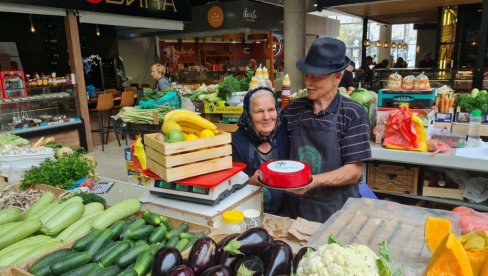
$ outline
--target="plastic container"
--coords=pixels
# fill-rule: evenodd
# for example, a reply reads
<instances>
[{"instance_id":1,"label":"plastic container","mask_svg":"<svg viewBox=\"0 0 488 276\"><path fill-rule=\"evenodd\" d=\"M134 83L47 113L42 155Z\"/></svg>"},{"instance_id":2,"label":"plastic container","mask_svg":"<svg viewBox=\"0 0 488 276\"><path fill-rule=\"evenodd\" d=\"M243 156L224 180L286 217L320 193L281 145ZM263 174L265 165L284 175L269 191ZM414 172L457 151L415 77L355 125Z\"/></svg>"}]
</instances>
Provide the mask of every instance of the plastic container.
<instances>
[{"instance_id":1,"label":"plastic container","mask_svg":"<svg viewBox=\"0 0 488 276\"><path fill-rule=\"evenodd\" d=\"M282 85L281 100L281 108L285 108L289 103L290 92L291 88L291 82L288 74L286 74L283 79Z\"/></svg>"},{"instance_id":2,"label":"plastic container","mask_svg":"<svg viewBox=\"0 0 488 276\"><path fill-rule=\"evenodd\" d=\"M468 135L467 146L471 148L478 147L480 146L480 138L481 116L481 110L477 109L471 111L468 131Z\"/></svg>"},{"instance_id":3,"label":"plastic container","mask_svg":"<svg viewBox=\"0 0 488 276\"><path fill-rule=\"evenodd\" d=\"M228 210L230 211L225 211L222 215L222 224L221 229L225 232L230 234L233 233L240 233L246 230L246 225L244 221L244 213L238 210Z\"/></svg>"},{"instance_id":4,"label":"plastic container","mask_svg":"<svg viewBox=\"0 0 488 276\"><path fill-rule=\"evenodd\" d=\"M261 213L259 210L255 209L247 209L243 211L244 216L244 220L246 224L247 229L249 229L262 226L261 225L262 219Z\"/></svg>"}]
</instances>

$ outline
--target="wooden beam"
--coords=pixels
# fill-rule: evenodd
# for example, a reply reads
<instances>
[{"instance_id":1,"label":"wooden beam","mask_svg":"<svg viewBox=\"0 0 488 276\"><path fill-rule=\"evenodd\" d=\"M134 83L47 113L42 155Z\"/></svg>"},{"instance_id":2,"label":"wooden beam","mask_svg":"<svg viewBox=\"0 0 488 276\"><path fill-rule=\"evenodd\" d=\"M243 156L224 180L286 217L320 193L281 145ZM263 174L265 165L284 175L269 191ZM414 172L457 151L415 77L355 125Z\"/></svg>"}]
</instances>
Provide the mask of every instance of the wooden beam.
<instances>
[{"instance_id":1,"label":"wooden beam","mask_svg":"<svg viewBox=\"0 0 488 276\"><path fill-rule=\"evenodd\" d=\"M273 83L274 79L274 61L273 42L273 34L270 30L268 33L268 42L269 62L269 78Z\"/></svg>"},{"instance_id":2,"label":"wooden beam","mask_svg":"<svg viewBox=\"0 0 488 276\"><path fill-rule=\"evenodd\" d=\"M79 37L77 17L73 13L69 12L64 19L65 30L67 39L68 48L71 72L75 75L76 86L75 89L75 96L78 115L83 119L87 144L87 151L90 152L93 150L93 145L88 107L88 103L86 93L82 57Z\"/></svg>"}]
</instances>

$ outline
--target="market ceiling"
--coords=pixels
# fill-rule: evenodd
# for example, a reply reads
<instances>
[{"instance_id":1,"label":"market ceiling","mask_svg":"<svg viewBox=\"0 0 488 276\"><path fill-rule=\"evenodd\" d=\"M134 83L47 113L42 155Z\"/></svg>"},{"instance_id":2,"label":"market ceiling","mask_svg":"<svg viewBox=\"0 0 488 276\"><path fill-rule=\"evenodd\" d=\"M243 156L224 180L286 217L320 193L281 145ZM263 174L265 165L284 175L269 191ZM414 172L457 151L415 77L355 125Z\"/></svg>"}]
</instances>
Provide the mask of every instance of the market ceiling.
<instances>
[{"instance_id":1,"label":"market ceiling","mask_svg":"<svg viewBox=\"0 0 488 276\"><path fill-rule=\"evenodd\" d=\"M424 0L420 1L404 0L318 0L318 8L323 8L333 10L339 12L357 16L363 18L367 17L374 21L387 24L428 23L436 22L438 17L438 8L445 6L453 6L467 4L482 3L482 0Z\"/></svg>"}]
</instances>

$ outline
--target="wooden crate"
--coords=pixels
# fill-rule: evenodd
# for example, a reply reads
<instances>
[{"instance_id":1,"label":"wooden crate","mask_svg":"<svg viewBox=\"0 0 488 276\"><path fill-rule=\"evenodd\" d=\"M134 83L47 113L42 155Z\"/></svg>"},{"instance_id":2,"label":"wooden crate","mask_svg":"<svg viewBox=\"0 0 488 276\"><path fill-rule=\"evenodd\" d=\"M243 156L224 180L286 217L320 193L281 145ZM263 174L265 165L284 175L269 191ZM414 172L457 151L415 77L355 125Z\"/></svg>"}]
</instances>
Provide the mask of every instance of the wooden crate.
<instances>
[{"instance_id":1,"label":"wooden crate","mask_svg":"<svg viewBox=\"0 0 488 276\"><path fill-rule=\"evenodd\" d=\"M409 166L385 163L369 163L368 168L367 183L371 188L379 191L411 194L412 195L417 195L417 188L419 173L419 166Z\"/></svg>"},{"instance_id":2,"label":"wooden crate","mask_svg":"<svg viewBox=\"0 0 488 276\"><path fill-rule=\"evenodd\" d=\"M458 184L446 174L444 170L439 168L428 167L424 167L422 171L423 179L423 183L421 195L424 196L428 196L461 200L463 200L463 197L465 188L463 183ZM441 185L438 184L442 181Z\"/></svg>"},{"instance_id":3,"label":"wooden crate","mask_svg":"<svg viewBox=\"0 0 488 276\"><path fill-rule=\"evenodd\" d=\"M452 199L463 200L464 190L465 190L463 185L460 185L458 189L453 188L431 187L428 186L428 181L424 180L424 184L422 188L422 196L428 196L444 198L448 198Z\"/></svg>"},{"instance_id":4,"label":"wooden crate","mask_svg":"<svg viewBox=\"0 0 488 276\"><path fill-rule=\"evenodd\" d=\"M14 266L10 267L8 267L1 269L0 270L0 276L24 276L33 275L28 272L18 267Z\"/></svg>"},{"instance_id":5,"label":"wooden crate","mask_svg":"<svg viewBox=\"0 0 488 276\"><path fill-rule=\"evenodd\" d=\"M232 167L232 148L230 144L231 140L231 136L228 132L219 131L219 133L213 137L205 138L195 140L172 143L161 142L154 137L158 134L145 134L144 139L147 160L147 167L166 181L173 181L216 171L227 169Z\"/></svg>"},{"instance_id":6,"label":"wooden crate","mask_svg":"<svg viewBox=\"0 0 488 276\"><path fill-rule=\"evenodd\" d=\"M69 191L51 186L43 184L35 184L31 186L31 189L42 191L49 191L53 193L56 197L58 197L70 192L71 191ZM16 184L11 187L11 189L14 191L19 192L20 190L20 184Z\"/></svg>"}]
</instances>

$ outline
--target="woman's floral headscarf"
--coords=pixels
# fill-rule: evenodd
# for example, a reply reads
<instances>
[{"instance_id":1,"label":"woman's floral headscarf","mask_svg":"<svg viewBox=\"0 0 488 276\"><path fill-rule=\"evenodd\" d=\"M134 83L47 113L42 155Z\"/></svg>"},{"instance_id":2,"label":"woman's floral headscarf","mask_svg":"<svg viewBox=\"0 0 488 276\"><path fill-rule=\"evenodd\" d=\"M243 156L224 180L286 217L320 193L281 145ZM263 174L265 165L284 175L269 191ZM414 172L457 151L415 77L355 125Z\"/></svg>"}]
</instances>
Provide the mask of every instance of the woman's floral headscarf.
<instances>
[{"instance_id":1,"label":"woman's floral headscarf","mask_svg":"<svg viewBox=\"0 0 488 276\"><path fill-rule=\"evenodd\" d=\"M246 135L253 144L258 145L265 142L273 143L276 131L281 124L281 112L279 104L275 94L271 89L264 87L258 87L258 88L251 90L247 92L244 98L243 105L244 109L239 121L238 126L245 130ZM272 132L268 136L264 136L258 133L256 129L252 120L251 114L250 105L251 96L255 93L262 90L269 91L275 100L275 105L277 112L277 118L275 127Z\"/></svg>"}]
</instances>

